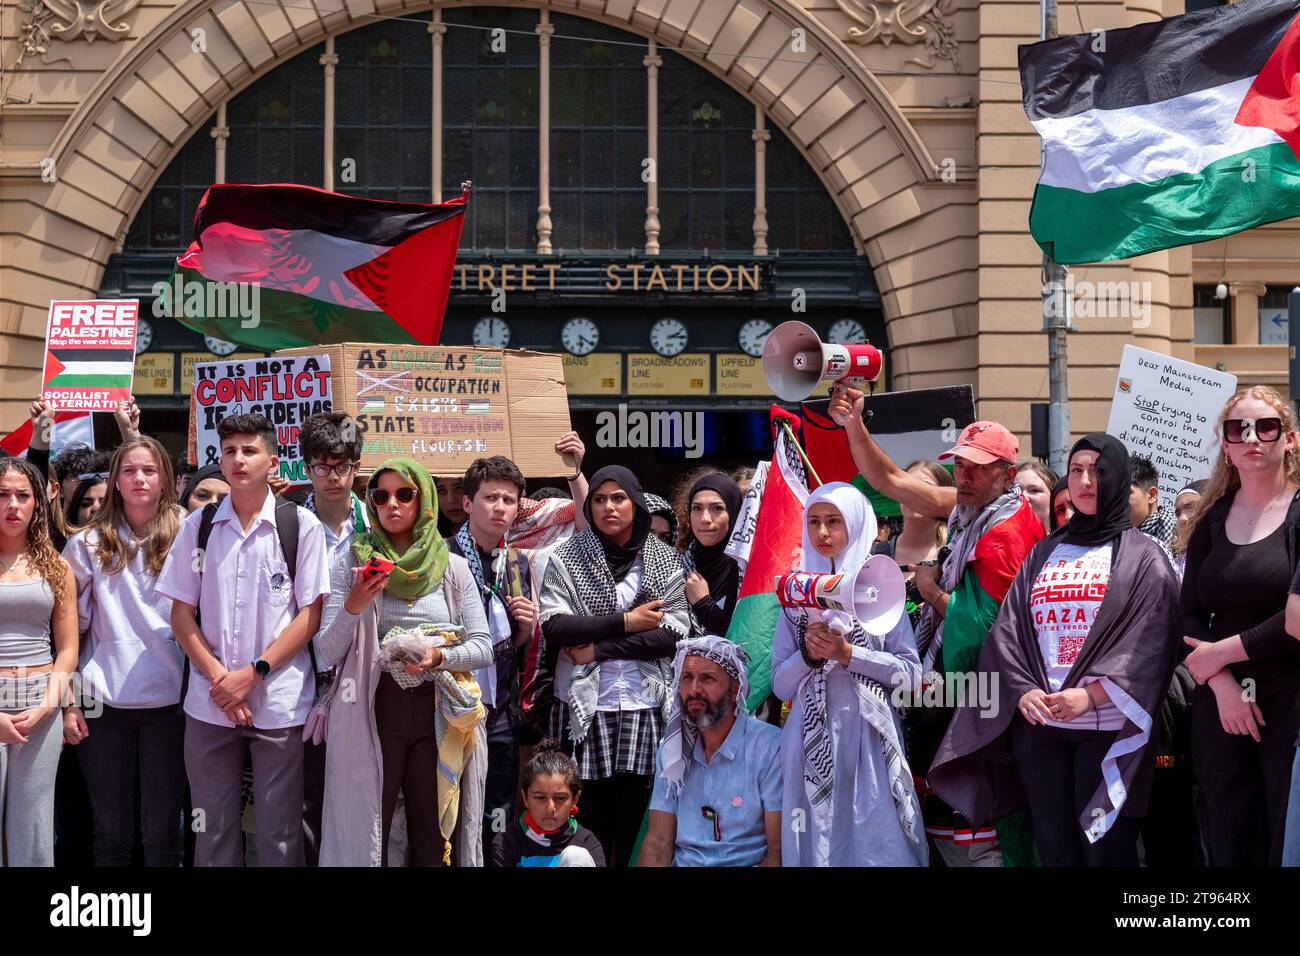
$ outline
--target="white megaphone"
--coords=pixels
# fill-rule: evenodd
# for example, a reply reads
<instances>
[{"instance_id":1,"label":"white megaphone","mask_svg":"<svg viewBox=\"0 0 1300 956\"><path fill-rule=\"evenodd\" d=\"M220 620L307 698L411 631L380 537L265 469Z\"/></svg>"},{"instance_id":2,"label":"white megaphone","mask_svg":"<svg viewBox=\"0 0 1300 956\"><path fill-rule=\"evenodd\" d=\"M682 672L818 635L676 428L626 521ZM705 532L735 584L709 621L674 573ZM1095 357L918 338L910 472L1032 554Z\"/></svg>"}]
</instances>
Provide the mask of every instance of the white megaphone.
<instances>
[{"instance_id":1,"label":"white megaphone","mask_svg":"<svg viewBox=\"0 0 1300 956\"><path fill-rule=\"evenodd\" d=\"M854 616L868 633L878 636L885 635L897 625L905 609L906 583L898 566L888 555L874 555L867 559L855 576L794 570L776 578L776 595L781 606L791 608L804 608L820 620L820 611L833 610L844 611Z\"/></svg>"},{"instance_id":2,"label":"white megaphone","mask_svg":"<svg viewBox=\"0 0 1300 956\"><path fill-rule=\"evenodd\" d=\"M763 352L763 369L766 382L773 392L784 401L797 402L812 396L821 381L843 381L857 388L878 378L882 369L881 351L869 344L840 345L823 343L815 331L805 323L792 320L780 324L767 335Z\"/></svg>"}]
</instances>

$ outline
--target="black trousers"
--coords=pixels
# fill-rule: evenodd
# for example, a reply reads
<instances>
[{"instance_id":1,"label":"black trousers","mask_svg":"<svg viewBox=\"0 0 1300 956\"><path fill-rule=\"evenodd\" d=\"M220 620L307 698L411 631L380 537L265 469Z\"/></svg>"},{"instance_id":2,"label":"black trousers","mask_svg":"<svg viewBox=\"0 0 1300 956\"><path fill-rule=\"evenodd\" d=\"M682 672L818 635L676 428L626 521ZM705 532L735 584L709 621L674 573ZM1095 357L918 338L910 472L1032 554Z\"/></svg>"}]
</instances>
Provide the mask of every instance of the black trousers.
<instances>
[{"instance_id":1,"label":"black trousers","mask_svg":"<svg viewBox=\"0 0 1300 956\"><path fill-rule=\"evenodd\" d=\"M380 676L375 695L374 710L382 757L382 865L388 866L388 842L399 790L404 797L407 826L409 864L413 867L443 867L444 842L439 827L437 792L437 747L434 727L437 685L429 681L409 690L401 687L388 673Z\"/></svg>"},{"instance_id":2,"label":"black trousers","mask_svg":"<svg viewBox=\"0 0 1300 956\"><path fill-rule=\"evenodd\" d=\"M179 867L182 854L182 810L185 779L184 754L184 718L175 706L143 709L116 708L105 705L99 717L87 717L89 735L73 749L79 759L94 815L94 859L96 867L125 867L131 865L136 832L137 802L144 865L151 867Z\"/></svg>"},{"instance_id":3,"label":"black trousers","mask_svg":"<svg viewBox=\"0 0 1300 956\"><path fill-rule=\"evenodd\" d=\"M494 837L513 824L516 816L516 796L519 786L519 733L514 727L493 731L488 737L488 765L485 783L483 828L483 844L485 857L490 857L490 851Z\"/></svg>"},{"instance_id":4,"label":"black trousers","mask_svg":"<svg viewBox=\"0 0 1300 956\"><path fill-rule=\"evenodd\" d=\"M326 752L327 742L316 744L305 740L303 767L304 795L303 803L304 849L306 867L315 867L319 866L320 837L322 824L325 775Z\"/></svg>"},{"instance_id":5,"label":"black trousers","mask_svg":"<svg viewBox=\"0 0 1300 956\"><path fill-rule=\"evenodd\" d=\"M653 776L619 772L608 778L595 781L584 781L580 799L579 822L592 831L602 845L608 865L619 868L628 867L633 862L631 858L650 799Z\"/></svg>"},{"instance_id":6,"label":"black trousers","mask_svg":"<svg viewBox=\"0 0 1300 956\"><path fill-rule=\"evenodd\" d=\"M1095 843L1089 843L1078 821L1087 815L1101 781L1101 761L1119 731L1071 730L1030 724L1017 713L1011 728L1011 747L1029 800L1035 841L1044 867L1137 866L1138 820L1119 814L1107 834Z\"/></svg>"},{"instance_id":7,"label":"black trousers","mask_svg":"<svg viewBox=\"0 0 1300 956\"><path fill-rule=\"evenodd\" d=\"M1292 767L1295 755L1297 697L1300 693L1300 673L1272 681L1260 680L1255 686L1257 702L1265 721L1259 744L1251 736L1227 734L1221 726L1215 694L1208 684L1196 687L1191 710L1191 746L1193 767L1207 807L1205 838L1210 866L1281 866Z\"/></svg>"}]
</instances>

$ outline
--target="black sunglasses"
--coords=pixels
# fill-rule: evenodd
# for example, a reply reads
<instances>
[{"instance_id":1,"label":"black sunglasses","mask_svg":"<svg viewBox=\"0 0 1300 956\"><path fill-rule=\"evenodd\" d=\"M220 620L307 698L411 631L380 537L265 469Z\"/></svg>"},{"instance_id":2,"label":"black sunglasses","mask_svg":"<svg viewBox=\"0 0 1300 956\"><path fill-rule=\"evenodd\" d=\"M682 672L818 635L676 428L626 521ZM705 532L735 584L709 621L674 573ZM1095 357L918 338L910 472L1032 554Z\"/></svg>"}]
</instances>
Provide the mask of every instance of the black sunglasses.
<instances>
[{"instance_id":1,"label":"black sunglasses","mask_svg":"<svg viewBox=\"0 0 1300 956\"><path fill-rule=\"evenodd\" d=\"M1224 421L1224 438L1227 443L1243 443L1253 438L1263 443L1274 443L1282 437L1282 422L1278 416L1257 419L1228 419Z\"/></svg>"},{"instance_id":2,"label":"black sunglasses","mask_svg":"<svg viewBox=\"0 0 1300 956\"><path fill-rule=\"evenodd\" d=\"M401 487L393 495L399 503L406 504L412 502L418 494L417 489L410 487ZM391 493L383 489L372 489L369 493L370 500L378 507L382 507L388 503Z\"/></svg>"}]
</instances>

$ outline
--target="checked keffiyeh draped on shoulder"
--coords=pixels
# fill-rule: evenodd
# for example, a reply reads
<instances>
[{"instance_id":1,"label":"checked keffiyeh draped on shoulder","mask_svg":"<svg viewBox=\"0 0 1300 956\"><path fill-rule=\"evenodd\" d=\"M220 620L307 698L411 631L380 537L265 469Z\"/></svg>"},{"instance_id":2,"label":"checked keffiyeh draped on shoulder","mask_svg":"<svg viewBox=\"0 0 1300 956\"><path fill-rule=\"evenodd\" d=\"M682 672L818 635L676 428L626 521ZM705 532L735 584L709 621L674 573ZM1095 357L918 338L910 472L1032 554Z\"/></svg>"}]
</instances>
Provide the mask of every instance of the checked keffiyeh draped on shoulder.
<instances>
[{"instance_id":1,"label":"checked keffiyeh draped on shoulder","mask_svg":"<svg viewBox=\"0 0 1300 956\"><path fill-rule=\"evenodd\" d=\"M616 586L639 561L641 568L640 581L632 607L654 600L663 600L661 627L668 628L684 639L690 631L689 611L685 598L683 569L678 552L649 534L649 514L637 479L626 469L615 466L599 470L590 482L593 489L608 480L617 481L637 506L637 517L633 537L620 547L591 527L559 545L546 569L541 598L541 622L559 614L588 617L611 614L619 610ZM566 733L576 744L585 741L597 710L602 662L594 661L574 667L569 688L569 728L553 728ZM671 674L666 660L637 660L644 686L661 711L666 709ZM585 508L591 525L591 498Z\"/></svg>"},{"instance_id":2,"label":"checked keffiyeh draped on shoulder","mask_svg":"<svg viewBox=\"0 0 1300 956\"><path fill-rule=\"evenodd\" d=\"M888 689L865 675L847 671L857 696L860 715L879 738L888 774L889 787L901 828L913 843L921 843L920 809L912 777L897 730ZM835 755L827 720L827 681L830 669L841 665L824 661L808 673L799 691L804 699L804 778L806 795L814 815L825 815L828 809L832 788ZM806 523L803 532L804 567L810 571L856 574L868 557L877 532L875 516L867 498L856 487L839 481L820 486L806 501L805 514L817 503L828 502L840 511L848 530L848 548L832 563L811 546ZM848 643L877 650L884 645L867 633L851 615L840 611L824 612L826 624L843 632ZM809 614L802 610L794 624L799 653L811 664L806 645Z\"/></svg>"}]
</instances>

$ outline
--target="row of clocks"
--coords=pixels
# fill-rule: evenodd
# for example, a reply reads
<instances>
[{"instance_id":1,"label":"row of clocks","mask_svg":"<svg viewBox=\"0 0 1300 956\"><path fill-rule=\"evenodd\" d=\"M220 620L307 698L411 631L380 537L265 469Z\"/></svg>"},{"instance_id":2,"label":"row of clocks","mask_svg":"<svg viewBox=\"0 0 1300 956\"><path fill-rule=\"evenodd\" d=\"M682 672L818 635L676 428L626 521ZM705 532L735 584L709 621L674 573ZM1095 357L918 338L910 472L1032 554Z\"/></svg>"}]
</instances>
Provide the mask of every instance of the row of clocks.
<instances>
[{"instance_id":1,"label":"row of clocks","mask_svg":"<svg viewBox=\"0 0 1300 956\"><path fill-rule=\"evenodd\" d=\"M664 318L654 322L649 335L650 346L662 357L677 356L687 348L689 337L687 327L677 318ZM597 348L600 338L599 328L591 319L580 317L567 320L561 331L561 346L575 356L587 355ZM511 340L511 328L505 320L495 317L484 317L474 325L472 335L473 345L481 347L507 348ZM767 336L773 328L772 323L762 319L750 319L739 328L738 343L742 351L753 357L761 357ZM857 320L845 318L831 324L826 339L835 344L861 344L867 341L865 329Z\"/></svg>"},{"instance_id":2,"label":"row of clocks","mask_svg":"<svg viewBox=\"0 0 1300 956\"><path fill-rule=\"evenodd\" d=\"M151 324L146 318L138 318L137 323L135 354L139 355L149 349L153 340L153 329ZM231 354L239 347L235 344L212 336L205 336L204 341L209 351L218 356L226 356Z\"/></svg>"}]
</instances>

